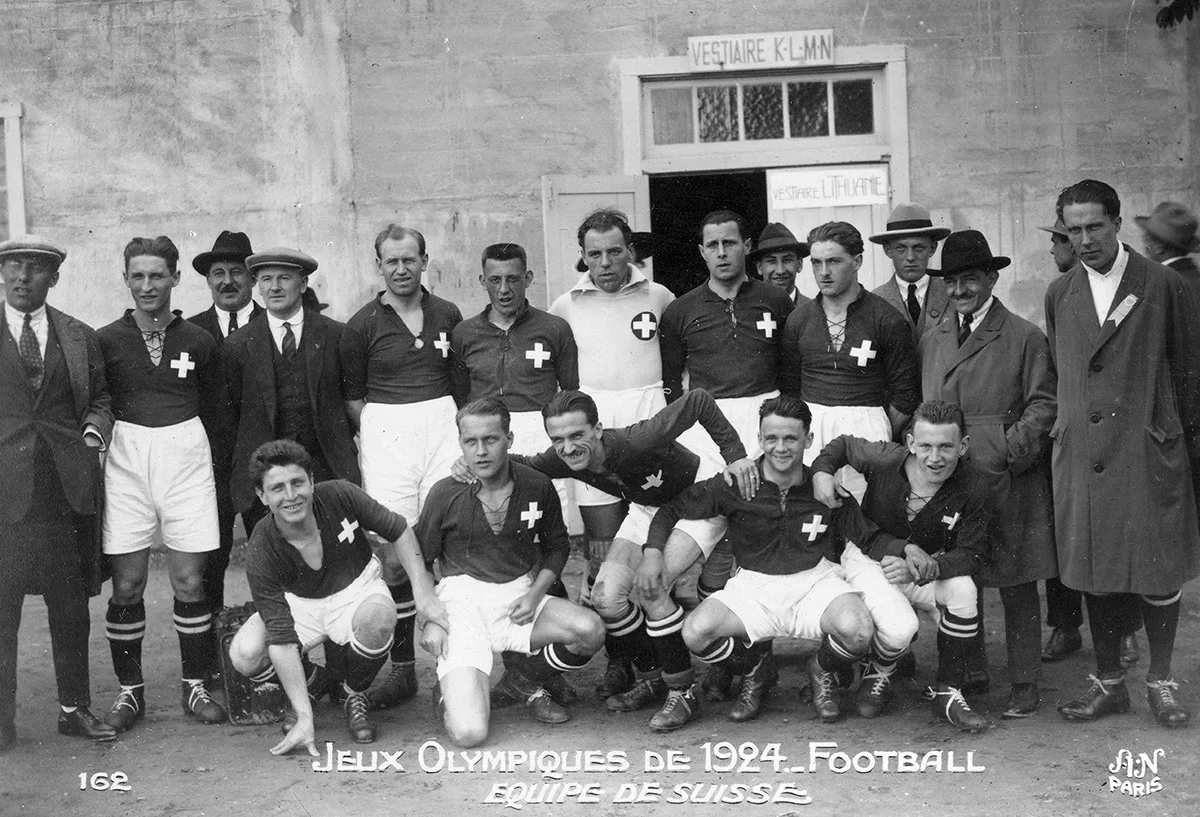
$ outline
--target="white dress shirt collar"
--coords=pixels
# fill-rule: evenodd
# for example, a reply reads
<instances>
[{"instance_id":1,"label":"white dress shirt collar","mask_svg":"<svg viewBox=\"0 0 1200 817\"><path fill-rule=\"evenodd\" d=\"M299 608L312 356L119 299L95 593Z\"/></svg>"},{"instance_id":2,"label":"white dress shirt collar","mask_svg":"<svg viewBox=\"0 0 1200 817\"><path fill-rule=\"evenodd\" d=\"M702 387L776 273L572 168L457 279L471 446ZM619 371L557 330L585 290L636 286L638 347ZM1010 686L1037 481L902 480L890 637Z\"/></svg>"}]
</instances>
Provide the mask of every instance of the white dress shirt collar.
<instances>
[{"instance_id":1,"label":"white dress shirt collar","mask_svg":"<svg viewBox=\"0 0 1200 817\"><path fill-rule=\"evenodd\" d=\"M283 325L285 321L289 323L295 337L295 341L298 349L301 340L304 318L304 310L301 305L292 316L285 319L277 318L267 311L268 324L277 349L282 353L282 344L286 333Z\"/></svg>"},{"instance_id":2,"label":"white dress shirt collar","mask_svg":"<svg viewBox=\"0 0 1200 817\"><path fill-rule=\"evenodd\" d=\"M229 333L230 316L232 313L219 307L214 307L222 337L227 337ZM251 319L254 306L253 299L243 307L237 311L239 329L247 325Z\"/></svg>"},{"instance_id":3,"label":"white dress shirt collar","mask_svg":"<svg viewBox=\"0 0 1200 817\"><path fill-rule=\"evenodd\" d=\"M40 351L44 359L48 338L49 326L46 308L45 303L30 313L30 323L38 342ZM15 342L19 345L26 313L19 311L6 302L4 306L9 332Z\"/></svg>"}]
</instances>

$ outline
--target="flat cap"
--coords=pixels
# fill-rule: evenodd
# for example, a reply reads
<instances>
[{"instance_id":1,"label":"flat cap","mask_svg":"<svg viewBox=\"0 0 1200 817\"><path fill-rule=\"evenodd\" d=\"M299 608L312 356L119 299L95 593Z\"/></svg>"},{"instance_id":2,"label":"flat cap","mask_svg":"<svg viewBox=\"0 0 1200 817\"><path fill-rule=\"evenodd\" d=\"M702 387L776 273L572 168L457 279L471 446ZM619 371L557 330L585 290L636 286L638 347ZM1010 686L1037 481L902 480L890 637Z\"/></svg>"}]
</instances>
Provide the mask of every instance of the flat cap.
<instances>
[{"instance_id":1,"label":"flat cap","mask_svg":"<svg viewBox=\"0 0 1200 817\"><path fill-rule=\"evenodd\" d=\"M250 255L246 260L247 268L252 271L265 266L276 266L289 267L301 270L305 274L310 274L318 268L318 264L316 260L299 250L283 247L275 247Z\"/></svg>"},{"instance_id":2,"label":"flat cap","mask_svg":"<svg viewBox=\"0 0 1200 817\"><path fill-rule=\"evenodd\" d=\"M14 236L0 243L0 258L10 255L19 254L30 254L46 256L54 259L55 263L61 265L65 260L67 253L43 237L30 234Z\"/></svg>"}]
</instances>

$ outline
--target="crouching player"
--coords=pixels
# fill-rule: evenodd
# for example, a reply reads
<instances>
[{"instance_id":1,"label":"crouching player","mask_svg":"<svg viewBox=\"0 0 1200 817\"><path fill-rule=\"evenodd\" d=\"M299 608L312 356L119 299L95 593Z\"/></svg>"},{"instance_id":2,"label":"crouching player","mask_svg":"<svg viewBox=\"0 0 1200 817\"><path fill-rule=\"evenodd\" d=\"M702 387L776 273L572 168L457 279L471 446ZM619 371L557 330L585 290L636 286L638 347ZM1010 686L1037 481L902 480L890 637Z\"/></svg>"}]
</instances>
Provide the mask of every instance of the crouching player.
<instances>
[{"instance_id":1,"label":"crouching player","mask_svg":"<svg viewBox=\"0 0 1200 817\"><path fill-rule=\"evenodd\" d=\"M484 398L465 405L456 416L462 455L478 482L468 485L447 477L433 486L422 512L416 530L426 562L437 562L442 578L436 589L450 624L429 620L422 630L422 645L436 657L445 728L454 742L465 747L478 745L487 738L490 709L489 678L495 652L510 651L525 654L525 660L507 668L505 692L524 701L534 717L544 722L563 722L566 713L553 703L543 684L553 673L581 669L604 643L604 624L596 613L546 593L562 572L570 550L557 493L548 476L508 459L512 441L509 411L498 398Z\"/></svg>"},{"instance_id":2,"label":"crouching player","mask_svg":"<svg viewBox=\"0 0 1200 817\"><path fill-rule=\"evenodd\" d=\"M726 664L731 674L744 676L740 694L729 714L734 721L752 720L759 713L763 696L778 680L770 651L771 638L786 636L821 642L808 667L815 691L867 653L874 631L871 615L856 591L842 579L838 561L844 541L864 541L874 533L851 500L833 512L815 499L809 471L803 464L803 452L812 443L810 410L804 402L789 396L765 400L760 409L759 442L764 453L758 462L760 485L753 499L747 500L720 475L692 487L656 513L650 529L639 585L644 591L653 591L659 554L679 517L697 519L725 516L735 557L741 569L718 591L701 603L683 622L683 637L690 651L707 664ZM674 691L667 705L695 707L695 697ZM820 711L827 722L838 717Z\"/></svg>"},{"instance_id":3,"label":"crouching player","mask_svg":"<svg viewBox=\"0 0 1200 817\"><path fill-rule=\"evenodd\" d=\"M345 709L350 735L361 744L375 740L375 726L369 721L366 691L388 658L396 619L395 606L366 534L370 531L386 540L385 559L401 563L412 581L418 611L431 621L445 622L444 611L434 595L414 537L404 518L390 511L348 481L335 480L312 484L312 458L300 444L290 440L278 440L262 444L251 457L249 466L258 497L271 513L256 526L247 545L246 574L258 612L247 620L231 642L230 653L235 668L258 684L281 683L292 707L285 721L286 736L269 751L281 755L300 745L316 756L312 709L300 653L326 640L345 646Z\"/></svg>"},{"instance_id":4,"label":"crouching player","mask_svg":"<svg viewBox=\"0 0 1200 817\"><path fill-rule=\"evenodd\" d=\"M964 731L975 732L990 728L990 720L970 708L960 690L966 669L967 651L979 628L978 593L972 576L990 553L992 516L983 479L963 457L969 445L963 412L957 405L941 401L928 401L917 407L905 445L841 436L831 441L813 463L815 496L831 506L847 495L832 476L846 464L865 475L867 486L861 512L888 536L875 538L875 548L847 546L841 559L848 582L863 595L877 628L868 669L863 678L855 705L865 718L880 715L890 696L890 681L898 659L907 649L919 626L914 610L927 613L937 621L938 670L932 689L934 713Z\"/></svg>"}]
</instances>

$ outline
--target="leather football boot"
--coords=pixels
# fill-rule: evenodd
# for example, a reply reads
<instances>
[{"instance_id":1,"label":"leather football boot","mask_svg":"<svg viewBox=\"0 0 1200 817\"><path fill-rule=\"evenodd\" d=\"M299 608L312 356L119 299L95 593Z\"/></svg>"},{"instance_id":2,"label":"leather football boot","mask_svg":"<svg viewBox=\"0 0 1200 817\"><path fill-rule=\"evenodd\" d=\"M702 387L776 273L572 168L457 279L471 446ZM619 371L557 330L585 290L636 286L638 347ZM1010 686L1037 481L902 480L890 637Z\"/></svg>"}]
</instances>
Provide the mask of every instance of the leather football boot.
<instances>
[{"instance_id":1,"label":"leather football boot","mask_svg":"<svg viewBox=\"0 0 1200 817\"><path fill-rule=\"evenodd\" d=\"M931 690L933 697L932 710L935 716L942 718L966 732L975 733L987 730L993 725L986 717L972 710L959 689L943 684L936 684Z\"/></svg>"},{"instance_id":2,"label":"leather football boot","mask_svg":"<svg viewBox=\"0 0 1200 817\"><path fill-rule=\"evenodd\" d=\"M1088 675L1093 685L1078 698L1058 706L1058 710L1068 721L1093 721L1110 714L1129 713L1131 704L1129 694L1123 678L1103 680L1094 675Z\"/></svg>"},{"instance_id":3,"label":"leather football boot","mask_svg":"<svg viewBox=\"0 0 1200 817\"><path fill-rule=\"evenodd\" d=\"M812 700L814 708L821 720L827 723L833 723L839 720L842 715L840 700L840 694L836 672L827 672L822 669L814 652L808 662L807 667L812 693Z\"/></svg>"},{"instance_id":4,"label":"leather football boot","mask_svg":"<svg viewBox=\"0 0 1200 817\"><path fill-rule=\"evenodd\" d=\"M595 690L597 697L604 700L627 691L633 686L634 678L631 662L626 661L610 659L602 680Z\"/></svg>"},{"instance_id":5,"label":"leather football boot","mask_svg":"<svg viewBox=\"0 0 1200 817\"><path fill-rule=\"evenodd\" d=\"M895 670L894 665L885 671L873 660L862 677L860 686L855 699L856 708L860 716L867 718L874 718L881 715L891 697L891 680Z\"/></svg>"},{"instance_id":6,"label":"leather football boot","mask_svg":"<svg viewBox=\"0 0 1200 817\"><path fill-rule=\"evenodd\" d=\"M675 731L700 716L699 703L692 688L683 689L668 689L666 703L651 719L649 723L650 728L659 732Z\"/></svg>"},{"instance_id":7,"label":"leather football boot","mask_svg":"<svg viewBox=\"0 0 1200 817\"><path fill-rule=\"evenodd\" d=\"M1152 682L1147 680L1147 698L1150 709L1159 725L1170 728L1176 728L1186 726L1190 719L1190 711L1176 700L1175 693L1178 688L1178 684L1172 680L1161 680Z\"/></svg>"},{"instance_id":8,"label":"leather football boot","mask_svg":"<svg viewBox=\"0 0 1200 817\"><path fill-rule=\"evenodd\" d=\"M181 700L184 713L194 717L202 723L207 724L213 724L220 723L226 720L226 713L223 707L211 698L203 683L183 681L181 685Z\"/></svg>"},{"instance_id":9,"label":"leather football boot","mask_svg":"<svg viewBox=\"0 0 1200 817\"><path fill-rule=\"evenodd\" d=\"M110 711L104 718L104 722L115 729L118 734L129 730L135 722L143 718L145 713L144 694L144 687L140 685L136 687L122 687Z\"/></svg>"},{"instance_id":10,"label":"leather football boot","mask_svg":"<svg viewBox=\"0 0 1200 817\"><path fill-rule=\"evenodd\" d=\"M551 696L555 703L562 707L570 706L578 700L578 693L568 681L564 673L555 671L546 681L543 686Z\"/></svg>"},{"instance_id":11,"label":"leather football boot","mask_svg":"<svg viewBox=\"0 0 1200 817\"><path fill-rule=\"evenodd\" d=\"M665 681L660 677L642 677L626 692L612 696L605 700L605 705L610 711L631 712L641 709L664 698L668 689Z\"/></svg>"},{"instance_id":12,"label":"leather football boot","mask_svg":"<svg viewBox=\"0 0 1200 817\"><path fill-rule=\"evenodd\" d=\"M505 696L524 703L533 717L541 723L552 724L564 723L570 720L570 715L563 707L557 704L545 688L526 676L516 666L506 670L496 688Z\"/></svg>"},{"instance_id":13,"label":"leather football boot","mask_svg":"<svg viewBox=\"0 0 1200 817\"><path fill-rule=\"evenodd\" d=\"M778 682L778 673L772 657L769 653L761 658L751 672L747 673L743 678L737 699L727 713L729 719L735 722L745 722L756 718L761 712L763 699Z\"/></svg>"},{"instance_id":14,"label":"leather football boot","mask_svg":"<svg viewBox=\"0 0 1200 817\"><path fill-rule=\"evenodd\" d=\"M347 727L352 738L358 743L373 743L376 737L376 727L368 718L370 704L365 694L361 692L352 692L347 694L344 705L347 718Z\"/></svg>"},{"instance_id":15,"label":"leather football boot","mask_svg":"<svg viewBox=\"0 0 1200 817\"><path fill-rule=\"evenodd\" d=\"M377 688L368 692L367 697L371 707L374 710L391 708L415 696L418 690L418 685L415 669L415 661L393 661L391 669L385 681Z\"/></svg>"},{"instance_id":16,"label":"leather football boot","mask_svg":"<svg viewBox=\"0 0 1200 817\"><path fill-rule=\"evenodd\" d=\"M723 662L709 666L701 683L701 688L705 700L712 702L718 702L725 701L732 697L735 677L727 662Z\"/></svg>"}]
</instances>

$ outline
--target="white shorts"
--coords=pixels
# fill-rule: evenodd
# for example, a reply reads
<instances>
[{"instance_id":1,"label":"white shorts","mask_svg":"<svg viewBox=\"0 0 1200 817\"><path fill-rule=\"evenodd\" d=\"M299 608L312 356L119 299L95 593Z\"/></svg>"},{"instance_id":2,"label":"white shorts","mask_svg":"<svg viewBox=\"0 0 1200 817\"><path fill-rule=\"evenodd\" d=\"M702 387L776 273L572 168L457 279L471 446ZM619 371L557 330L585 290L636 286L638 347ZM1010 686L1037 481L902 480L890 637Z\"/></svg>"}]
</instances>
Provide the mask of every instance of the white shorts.
<instances>
[{"instance_id":1,"label":"white shorts","mask_svg":"<svg viewBox=\"0 0 1200 817\"><path fill-rule=\"evenodd\" d=\"M706 560L726 533L727 523L725 517L716 517L711 519L701 520L680 519L676 524L675 528L688 533L696 542ZM658 508L630 502L629 509L615 537L641 546L646 543L651 522Z\"/></svg>"},{"instance_id":2,"label":"white shorts","mask_svg":"<svg viewBox=\"0 0 1200 817\"><path fill-rule=\"evenodd\" d=\"M388 587L381 577L381 566L377 557L373 556L370 561L353 581L341 590L328 597L316 599L302 597L286 592L285 597L292 614L295 631L305 651L327 639L341 645L349 644L352 636L352 625L354 614L362 603L371 596L381 596L388 606L394 604Z\"/></svg>"},{"instance_id":3,"label":"white shorts","mask_svg":"<svg viewBox=\"0 0 1200 817\"><path fill-rule=\"evenodd\" d=\"M597 406L599 420L605 428L621 428L651 417L666 406L661 381L642 387L620 390L593 389L582 385L580 390L592 397ZM579 506L594 506L607 505L619 502L620 498L601 491L580 481L576 481L576 500Z\"/></svg>"},{"instance_id":4,"label":"white shorts","mask_svg":"<svg viewBox=\"0 0 1200 817\"><path fill-rule=\"evenodd\" d=\"M451 465L461 454L455 422L456 407L451 397L445 396L431 400L406 404L367 403L363 409L360 422L360 456L364 490L373 498L414 524L426 497L434 483L450 474Z\"/></svg>"},{"instance_id":5,"label":"white shorts","mask_svg":"<svg viewBox=\"0 0 1200 817\"><path fill-rule=\"evenodd\" d=\"M779 390L755 396L717 399L716 403L726 418L735 429L750 459L756 458L761 452L758 439L759 431L759 410L765 400L779 396ZM726 464L716 443L698 422L678 437L678 442L700 456L703 470L706 465L716 473L724 469ZM698 475L697 482L702 478Z\"/></svg>"},{"instance_id":6,"label":"white shorts","mask_svg":"<svg viewBox=\"0 0 1200 817\"><path fill-rule=\"evenodd\" d=\"M160 527L163 544L169 549L181 552L196 553L216 550L220 544L214 476L209 443L204 427L198 417L174 425L154 428L118 420L115 424L105 464L105 510L103 522L103 552L111 556L149 549Z\"/></svg>"},{"instance_id":7,"label":"white shorts","mask_svg":"<svg viewBox=\"0 0 1200 817\"><path fill-rule=\"evenodd\" d=\"M743 569L730 578L725 587L712 595L710 599L721 602L742 622L751 643L778 637L794 637L817 641L822 638L820 620L827 607L839 596L857 592L845 581L840 566L823 559L814 568L795 574L771 575Z\"/></svg>"},{"instance_id":8,"label":"white shorts","mask_svg":"<svg viewBox=\"0 0 1200 817\"><path fill-rule=\"evenodd\" d=\"M456 669L470 666L490 676L495 652L510 651L531 654L530 644L534 624L550 597L543 597L532 622L524 625L513 624L508 615L509 606L528 591L533 580L527 575L503 584L484 582L466 575L458 575L443 578L436 587L436 594L445 606L450 627L445 654L437 659L437 672L439 679Z\"/></svg>"},{"instance_id":9,"label":"white shorts","mask_svg":"<svg viewBox=\"0 0 1200 817\"><path fill-rule=\"evenodd\" d=\"M826 406L808 402L813 416L810 430L813 435L813 443L805 453L804 464L810 466L827 443L839 436L850 435L873 441L890 441L892 437L891 423L883 407L845 406ZM839 481L861 504L866 488L866 479L857 471L847 466L838 472Z\"/></svg>"},{"instance_id":10,"label":"white shorts","mask_svg":"<svg viewBox=\"0 0 1200 817\"><path fill-rule=\"evenodd\" d=\"M510 453L534 456L543 452L550 446L550 440L545 431L544 420L540 411L512 412L510 418L510 428L514 439ZM564 519L567 525L568 533L573 535L583 533L583 529L576 505L572 488L574 480L556 478L553 482L559 497Z\"/></svg>"}]
</instances>

